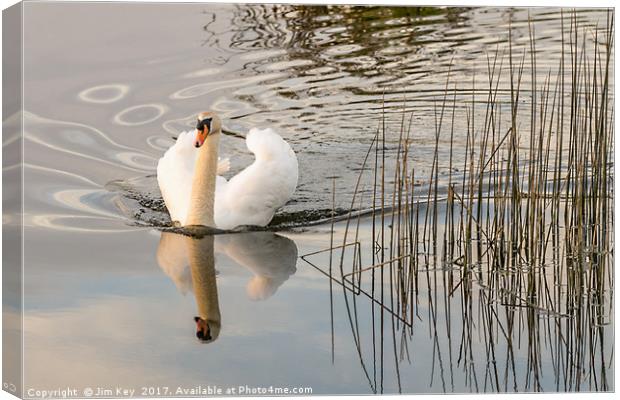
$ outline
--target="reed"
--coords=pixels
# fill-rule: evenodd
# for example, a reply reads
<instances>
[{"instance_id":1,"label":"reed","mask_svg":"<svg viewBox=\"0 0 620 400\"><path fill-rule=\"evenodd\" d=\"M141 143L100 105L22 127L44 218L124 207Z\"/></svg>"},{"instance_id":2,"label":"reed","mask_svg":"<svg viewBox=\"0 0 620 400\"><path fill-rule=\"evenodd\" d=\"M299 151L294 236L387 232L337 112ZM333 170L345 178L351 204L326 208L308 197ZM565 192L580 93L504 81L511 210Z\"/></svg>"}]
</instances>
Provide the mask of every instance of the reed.
<instances>
[{"instance_id":1,"label":"reed","mask_svg":"<svg viewBox=\"0 0 620 400\"><path fill-rule=\"evenodd\" d=\"M613 390L613 379L608 375L614 356L607 351L605 332L612 323L613 259L613 76L612 72L614 19L611 11L603 29L581 28L575 14L563 15L562 54L557 70L539 73L536 60L536 25L530 20L527 45L515 45L511 31L507 52L494 49L487 55L486 80L481 86L473 72L471 86L461 89L448 70L442 96L435 101L434 156L425 187L415 187L415 133L410 112L402 110L395 158L387 153L386 113L382 115L359 176L347 218L331 228L342 233L342 245L330 248L330 281L341 286L359 358L373 392L383 392L386 378L384 360L392 358L396 389L415 377L400 374L401 362L412 362L408 345L419 332L416 325L429 326L426 333L432 342L431 385L439 378L443 391L455 390L455 368L462 369L463 385L475 391ZM360 240L361 214L353 211L361 205L361 188L372 186L372 208L369 213L372 241ZM370 350L366 348L357 310L360 294L370 299L372 326ZM463 151L455 142L455 123L459 118L468 121ZM445 142L449 147L447 166L439 162L440 147ZM368 369L367 350L372 352L372 371ZM523 367L517 360L525 351L527 362ZM394 173L390 180L386 174L392 161ZM423 302L426 315L419 313Z\"/></svg>"}]
</instances>

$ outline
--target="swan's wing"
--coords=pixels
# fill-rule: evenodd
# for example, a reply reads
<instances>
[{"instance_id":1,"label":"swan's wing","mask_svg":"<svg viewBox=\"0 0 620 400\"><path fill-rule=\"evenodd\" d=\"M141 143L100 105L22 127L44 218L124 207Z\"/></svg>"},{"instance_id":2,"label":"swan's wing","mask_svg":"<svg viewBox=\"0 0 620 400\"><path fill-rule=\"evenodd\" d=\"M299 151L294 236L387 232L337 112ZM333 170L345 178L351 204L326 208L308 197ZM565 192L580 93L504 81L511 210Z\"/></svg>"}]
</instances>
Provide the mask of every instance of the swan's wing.
<instances>
[{"instance_id":1,"label":"swan's wing","mask_svg":"<svg viewBox=\"0 0 620 400\"><path fill-rule=\"evenodd\" d=\"M235 176L220 190L216 191L215 208L215 221L217 226L222 229L231 229L240 225L251 225L266 226L271 220L277 209L283 206L291 197L296 187L298 178L298 162L295 154L289 145L276 133L270 129L261 130L257 129L251 129L246 139L247 148L254 153L256 159L252 164Z\"/></svg>"},{"instance_id":2,"label":"swan's wing","mask_svg":"<svg viewBox=\"0 0 620 400\"><path fill-rule=\"evenodd\" d=\"M173 221L179 221L183 226L187 216L195 163L198 151L193 145L192 132L182 132L179 136L175 144L168 149L159 161L157 168L157 177L162 196Z\"/></svg>"},{"instance_id":3,"label":"swan's wing","mask_svg":"<svg viewBox=\"0 0 620 400\"><path fill-rule=\"evenodd\" d=\"M223 253L240 265L258 275L270 277L280 277L284 280L294 273L295 273L298 253L297 247L294 241L286 237L270 232L245 232L225 235L217 235L215 240L216 246L216 252Z\"/></svg>"},{"instance_id":4,"label":"swan's wing","mask_svg":"<svg viewBox=\"0 0 620 400\"><path fill-rule=\"evenodd\" d=\"M249 232L229 235L216 235L215 242L217 251L225 254L237 264L251 271L255 275L247 284L246 289L248 296L254 300L263 300L272 296L283 283L296 272L296 265L298 252L295 242L288 238L269 232Z\"/></svg>"},{"instance_id":5,"label":"swan's wing","mask_svg":"<svg viewBox=\"0 0 620 400\"><path fill-rule=\"evenodd\" d=\"M230 169L230 159L228 158L218 158L217 171L217 175L221 175L228 172Z\"/></svg>"}]
</instances>

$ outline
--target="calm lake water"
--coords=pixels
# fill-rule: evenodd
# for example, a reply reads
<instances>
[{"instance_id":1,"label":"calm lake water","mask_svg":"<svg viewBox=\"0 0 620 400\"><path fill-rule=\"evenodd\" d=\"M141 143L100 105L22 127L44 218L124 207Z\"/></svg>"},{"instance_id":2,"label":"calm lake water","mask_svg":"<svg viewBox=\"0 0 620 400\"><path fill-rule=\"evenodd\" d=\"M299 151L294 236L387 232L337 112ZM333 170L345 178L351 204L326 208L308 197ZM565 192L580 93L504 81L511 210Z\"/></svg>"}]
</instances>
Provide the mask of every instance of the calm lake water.
<instances>
[{"instance_id":1,"label":"calm lake water","mask_svg":"<svg viewBox=\"0 0 620 400\"><path fill-rule=\"evenodd\" d=\"M180 131L191 129L198 112L211 109L220 114L227 130L243 136L250 127L274 127L298 154L300 169L299 189L281 214L300 225L323 216L332 206L332 179L337 177L337 208L348 208L366 151L385 113L387 154L396 153L403 110L413 111L413 157L421 182L431 171L438 103L443 97L448 68L451 63L451 85L458 84L461 110L484 108L488 78L487 61L497 51L506 54L510 23L516 46L528 46L528 16L535 25L538 79L556 73L561 51L561 15L559 9L322 7L257 5L143 4L63 4L27 3L24 10L25 170L25 318L25 389L84 388L134 388L136 396L175 395L177 388L193 389L198 385L311 388L314 394L346 393L613 390L613 326L610 315L595 353L597 365L578 378L564 375L566 360L557 361L554 344L563 340L554 322L540 325L550 337L539 350L542 375L533 380L527 341L497 345L491 358L480 310L474 312L473 325L462 319L461 298L435 307L430 293L442 293L441 277L430 277L421 289L411 336L401 340L402 327L368 296L357 293L354 311L351 294L325 275L330 259L322 252L309 263L299 257L330 247L330 224L284 231L222 235L187 245L189 239L148 226L154 219L165 224L154 175L157 161ZM195 339L193 318L201 307L220 314L221 330L213 343L203 344ZM239 137L223 136L220 152L231 158L233 175L253 159ZM215 259L199 281L187 263L188 253L213 251ZM606 10L578 10L576 20L595 31L606 24ZM455 120L454 148L465 147L467 118ZM448 140L442 139L439 150L440 165L445 166ZM127 189L138 195L141 205L123 198ZM362 224L361 235L372 242L368 220ZM506 80L498 95L510 97ZM526 66L523 86L531 80ZM517 328L527 337L526 323Z\"/></svg>"}]
</instances>

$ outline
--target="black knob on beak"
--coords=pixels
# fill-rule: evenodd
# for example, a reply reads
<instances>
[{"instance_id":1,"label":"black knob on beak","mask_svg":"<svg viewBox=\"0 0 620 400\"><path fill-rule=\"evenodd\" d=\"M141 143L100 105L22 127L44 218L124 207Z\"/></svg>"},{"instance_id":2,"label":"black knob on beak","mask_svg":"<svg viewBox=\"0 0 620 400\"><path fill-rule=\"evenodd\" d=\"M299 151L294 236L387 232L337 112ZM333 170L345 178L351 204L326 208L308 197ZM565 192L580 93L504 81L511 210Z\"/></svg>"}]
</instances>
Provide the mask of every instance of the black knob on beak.
<instances>
[{"instance_id":1,"label":"black knob on beak","mask_svg":"<svg viewBox=\"0 0 620 400\"><path fill-rule=\"evenodd\" d=\"M208 130L208 132L210 132L212 119L213 118L209 117L202 120L198 120L197 124L196 129L202 132L206 126Z\"/></svg>"}]
</instances>

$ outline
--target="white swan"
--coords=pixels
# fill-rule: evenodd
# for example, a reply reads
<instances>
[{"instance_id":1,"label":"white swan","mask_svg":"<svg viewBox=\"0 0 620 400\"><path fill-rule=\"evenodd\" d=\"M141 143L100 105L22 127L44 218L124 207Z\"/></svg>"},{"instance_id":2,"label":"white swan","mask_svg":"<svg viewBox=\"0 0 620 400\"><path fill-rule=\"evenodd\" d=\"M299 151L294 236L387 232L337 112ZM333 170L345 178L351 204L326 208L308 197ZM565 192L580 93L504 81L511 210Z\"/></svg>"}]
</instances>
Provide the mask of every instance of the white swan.
<instances>
[{"instance_id":1,"label":"white swan","mask_svg":"<svg viewBox=\"0 0 620 400\"><path fill-rule=\"evenodd\" d=\"M173 221L178 221L182 226L191 225L201 225L226 229L232 229L241 225L266 226L271 220L277 209L286 204L295 190L298 178L298 162L295 154L287 142L271 129L251 129L246 138L246 146L255 156L255 161L228 181L217 174L227 171L229 167L228 160L218 161L218 147L221 134L221 122L218 116L210 112L203 112L198 117L197 131L180 133L175 144L168 149L159 161L157 168L157 178L163 198Z\"/></svg>"}]
</instances>

